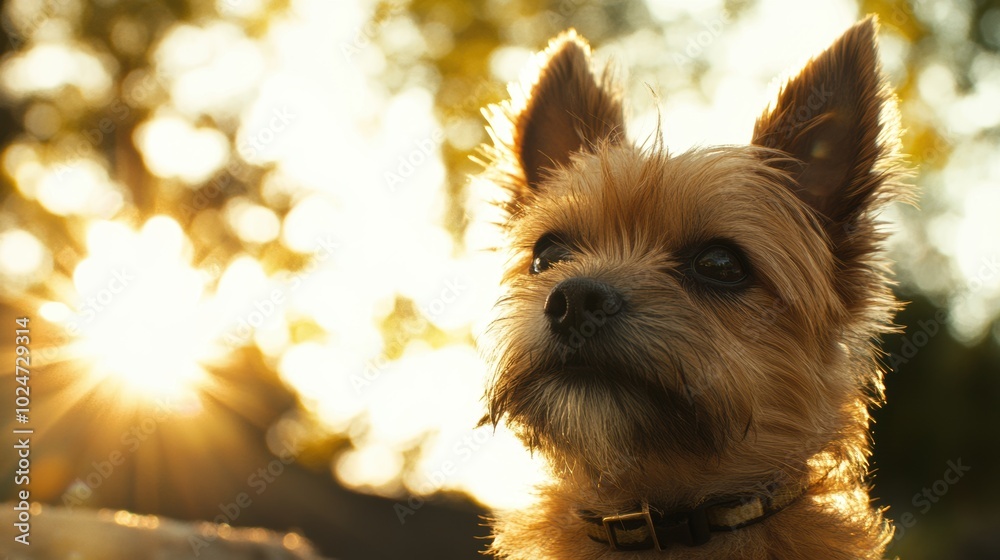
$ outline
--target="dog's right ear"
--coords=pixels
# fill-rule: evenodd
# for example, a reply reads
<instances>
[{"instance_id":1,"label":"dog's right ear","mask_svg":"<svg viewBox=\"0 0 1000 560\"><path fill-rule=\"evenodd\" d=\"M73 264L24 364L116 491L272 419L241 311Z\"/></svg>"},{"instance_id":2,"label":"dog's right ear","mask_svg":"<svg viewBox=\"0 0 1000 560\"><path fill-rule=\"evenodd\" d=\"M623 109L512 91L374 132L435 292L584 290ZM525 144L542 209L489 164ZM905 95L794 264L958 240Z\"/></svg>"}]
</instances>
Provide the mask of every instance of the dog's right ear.
<instances>
[{"instance_id":1,"label":"dog's right ear","mask_svg":"<svg viewBox=\"0 0 1000 560\"><path fill-rule=\"evenodd\" d=\"M516 200L536 191L552 170L569 163L571 153L591 149L603 142L619 143L624 137L624 117L619 92L608 85L607 71L600 79L594 75L590 62L590 46L571 29L552 40L547 48L537 55L532 74L519 85L512 83L510 100L484 111L490 125L490 134L494 143L494 164L505 158L509 166L502 170Z\"/></svg>"}]
</instances>

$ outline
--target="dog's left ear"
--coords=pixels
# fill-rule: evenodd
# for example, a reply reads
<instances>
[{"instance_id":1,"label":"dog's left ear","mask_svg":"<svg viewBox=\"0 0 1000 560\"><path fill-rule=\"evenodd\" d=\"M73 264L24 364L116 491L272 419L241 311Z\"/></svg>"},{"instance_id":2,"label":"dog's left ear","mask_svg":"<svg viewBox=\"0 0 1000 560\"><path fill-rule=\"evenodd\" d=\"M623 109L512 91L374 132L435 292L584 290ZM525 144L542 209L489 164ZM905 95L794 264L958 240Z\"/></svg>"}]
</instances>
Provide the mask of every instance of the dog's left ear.
<instances>
[{"instance_id":1,"label":"dog's left ear","mask_svg":"<svg viewBox=\"0 0 1000 560\"><path fill-rule=\"evenodd\" d=\"M878 65L876 40L877 19L870 17L849 28L830 48L814 59L782 89L775 107L759 118L754 129L753 144L786 152L791 158L770 157L769 165L783 169L794 179L796 195L820 214L841 269L838 273L841 294L848 300L859 297L858 285L849 276L877 247L879 237L875 231L871 213L891 192L891 178L895 145L890 135L898 133L883 118L883 109L892 101Z\"/></svg>"}]
</instances>

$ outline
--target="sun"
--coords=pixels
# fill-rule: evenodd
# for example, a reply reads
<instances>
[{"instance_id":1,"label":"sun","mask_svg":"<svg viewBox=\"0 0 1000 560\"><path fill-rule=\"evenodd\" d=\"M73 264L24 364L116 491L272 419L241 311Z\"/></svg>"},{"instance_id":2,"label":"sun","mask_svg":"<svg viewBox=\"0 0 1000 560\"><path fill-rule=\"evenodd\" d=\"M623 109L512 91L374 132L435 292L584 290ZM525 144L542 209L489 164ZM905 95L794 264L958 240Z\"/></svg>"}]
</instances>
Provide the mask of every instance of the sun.
<instances>
[{"instance_id":1,"label":"sun","mask_svg":"<svg viewBox=\"0 0 1000 560\"><path fill-rule=\"evenodd\" d=\"M171 218L159 216L149 219L137 232L118 222L96 222L90 225L87 236L88 256L76 266L73 276L74 287L79 295L75 313L66 322L67 329L78 337L74 350L93 364L90 370L91 381L105 388L123 391L126 395L152 401L183 402L196 396L208 377L201 364L217 353L211 334L206 331L204 296L205 276L189 264L190 245L179 225Z\"/></svg>"},{"instance_id":2,"label":"sun","mask_svg":"<svg viewBox=\"0 0 1000 560\"><path fill-rule=\"evenodd\" d=\"M200 387L206 380L206 372L198 363L196 354L192 351L191 342L175 325L143 324L149 314L143 313L140 305L125 315L134 315L134 320L123 324L129 327L119 329L112 326L96 329L83 340L88 353L98 357L91 369L92 376L104 384L112 384L128 393L148 401L178 402L195 396Z\"/></svg>"}]
</instances>

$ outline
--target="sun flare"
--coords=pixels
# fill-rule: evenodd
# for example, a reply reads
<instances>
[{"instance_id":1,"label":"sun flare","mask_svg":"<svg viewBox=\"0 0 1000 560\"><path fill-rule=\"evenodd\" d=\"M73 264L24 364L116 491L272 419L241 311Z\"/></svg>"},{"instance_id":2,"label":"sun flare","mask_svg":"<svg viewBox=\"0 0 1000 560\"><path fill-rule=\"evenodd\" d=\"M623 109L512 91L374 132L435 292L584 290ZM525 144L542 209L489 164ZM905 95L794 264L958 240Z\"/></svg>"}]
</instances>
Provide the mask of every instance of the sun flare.
<instances>
[{"instance_id":1,"label":"sun flare","mask_svg":"<svg viewBox=\"0 0 1000 560\"><path fill-rule=\"evenodd\" d=\"M65 323L70 332L80 336L75 349L92 362L91 381L111 389L120 389L129 397L171 402L190 401L208 377L200 364L213 355L212 337L204 329L205 322L198 319L203 310L204 276L189 265L189 243L177 222L160 215L147 221L138 232L116 222L95 222L87 233L88 256L74 270L74 285L80 297L75 315Z\"/></svg>"}]
</instances>

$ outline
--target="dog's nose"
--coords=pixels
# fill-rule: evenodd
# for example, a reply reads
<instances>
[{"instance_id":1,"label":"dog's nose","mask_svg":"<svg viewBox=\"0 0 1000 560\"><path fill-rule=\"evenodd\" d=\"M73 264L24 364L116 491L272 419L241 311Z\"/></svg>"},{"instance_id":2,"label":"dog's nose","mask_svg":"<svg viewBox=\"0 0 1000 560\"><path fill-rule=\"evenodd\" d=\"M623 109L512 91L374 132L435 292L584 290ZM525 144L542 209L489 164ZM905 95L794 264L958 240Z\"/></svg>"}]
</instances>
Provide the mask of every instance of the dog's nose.
<instances>
[{"instance_id":1,"label":"dog's nose","mask_svg":"<svg viewBox=\"0 0 1000 560\"><path fill-rule=\"evenodd\" d=\"M622 309L624 301L620 293L608 284L591 278L571 278L558 283L548 295L544 307L544 311L550 322L550 326L554 333L563 336L569 336L576 333L585 337L593 336L609 317L615 315Z\"/></svg>"}]
</instances>

